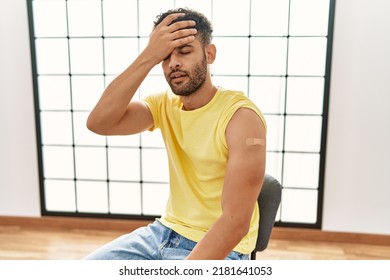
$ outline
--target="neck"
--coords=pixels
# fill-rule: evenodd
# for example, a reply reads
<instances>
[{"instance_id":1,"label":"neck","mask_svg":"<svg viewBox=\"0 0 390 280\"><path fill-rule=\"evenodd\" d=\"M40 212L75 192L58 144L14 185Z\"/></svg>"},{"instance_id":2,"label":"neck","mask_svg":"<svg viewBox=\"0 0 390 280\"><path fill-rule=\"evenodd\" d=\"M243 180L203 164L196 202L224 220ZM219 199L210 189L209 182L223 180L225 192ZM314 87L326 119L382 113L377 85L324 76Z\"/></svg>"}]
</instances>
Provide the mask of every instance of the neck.
<instances>
[{"instance_id":1,"label":"neck","mask_svg":"<svg viewBox=\"0 0 390 280\"><path fill-rule=\"evenodd\" d=\"M187 96L180 96L181 101L183 105L183 110L189 111L198 109L204 106L210 102L215 95L217 91L217 87L212 84L211 81L206 81L204 85L197 91Z\"/></svg>"}]
</instances>

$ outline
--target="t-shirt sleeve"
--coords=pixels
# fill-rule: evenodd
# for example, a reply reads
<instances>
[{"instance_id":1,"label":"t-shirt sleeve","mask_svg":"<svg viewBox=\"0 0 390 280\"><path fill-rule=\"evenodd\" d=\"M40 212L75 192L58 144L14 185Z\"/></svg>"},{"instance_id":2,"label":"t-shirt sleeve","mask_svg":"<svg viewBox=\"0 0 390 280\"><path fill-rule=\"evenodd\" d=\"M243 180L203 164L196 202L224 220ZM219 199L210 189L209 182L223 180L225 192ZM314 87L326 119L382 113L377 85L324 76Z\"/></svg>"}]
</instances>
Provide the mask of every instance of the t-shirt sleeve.
<instances>
[{"instance_id":1,"label":"t-shirt sleeve","mask_svg":"<svg viewBox=\"0 0 390 280\"><path fill-rule=\"evenodd\" d=\"M146 104L151 112L153 119L153 127L152 127L148 130L152 131L156 129L156 128L160 128L160 117L158 112L160 111L158 109L161 105L161 100L162 94L152 94L154 95L149 95L149 96L143 99L143 100Z\"/></svg>"}]
</instances>

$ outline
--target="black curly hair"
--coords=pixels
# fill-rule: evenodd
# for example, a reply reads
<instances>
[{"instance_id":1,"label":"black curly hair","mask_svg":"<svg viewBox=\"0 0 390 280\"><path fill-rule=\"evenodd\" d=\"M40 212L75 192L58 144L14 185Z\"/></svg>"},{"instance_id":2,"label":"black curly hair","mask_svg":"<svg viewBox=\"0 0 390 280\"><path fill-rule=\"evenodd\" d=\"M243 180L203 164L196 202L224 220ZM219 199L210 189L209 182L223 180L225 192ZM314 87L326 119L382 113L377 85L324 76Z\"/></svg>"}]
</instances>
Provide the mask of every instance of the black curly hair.
<instances>
[{"instance_id":1,"label":"black curly hair","mask_svg":"<svg viewBox=\"0 0 390 280\"><path fill-rule=\"evenodd\" d=\"M169 15L175 13L184 13L185 15L173 21L171 24L179 21L188 20L194 20L196 23L195 27L198 32L196 35L203 46L210 44L212 40L212 36L213 28L211 22L201 13L191 9L187 8L179 8L175 9L171 9L166 12L161 14L156 17L156 21L154 21L154 27L161 23L161 21ZM193 28L192 26L188 28Z\"/></svg>"}]
</instances>

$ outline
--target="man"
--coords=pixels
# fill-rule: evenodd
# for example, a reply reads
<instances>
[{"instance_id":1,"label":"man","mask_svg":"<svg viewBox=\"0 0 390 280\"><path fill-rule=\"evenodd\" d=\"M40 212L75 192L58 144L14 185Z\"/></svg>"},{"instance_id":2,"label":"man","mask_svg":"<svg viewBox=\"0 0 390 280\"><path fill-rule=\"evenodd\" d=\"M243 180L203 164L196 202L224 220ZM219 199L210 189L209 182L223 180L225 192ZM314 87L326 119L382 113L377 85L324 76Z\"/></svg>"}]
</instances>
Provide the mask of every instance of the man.
<instances>
[{"instance_id":1,"label":"man","mask_svg":"<svg viewBox=\"0 0 390 280\"><path fill-rule=\"evenodd\" d=\"M266 131L264 118L256 106L242 93L213 86L209 66L216 59L216 47L211 43L212 29L210 22L200 13L186 9L178 9L169 11L159 16L149 39L148 45L132 64L109 85L88 118L87 125L90 130L103 135L127 135L160 128L168 154L170 178L170 194L165 213L162 217L150 225L123 236L102 247L85 259L247 259L256 242L259 213L256 201L263 181L265 169L265 147ZM132 101L133 96L151 69L161 62L164 74L171 89L158 94L152 95L141 101Z\"/></svg>"}]
</instances>

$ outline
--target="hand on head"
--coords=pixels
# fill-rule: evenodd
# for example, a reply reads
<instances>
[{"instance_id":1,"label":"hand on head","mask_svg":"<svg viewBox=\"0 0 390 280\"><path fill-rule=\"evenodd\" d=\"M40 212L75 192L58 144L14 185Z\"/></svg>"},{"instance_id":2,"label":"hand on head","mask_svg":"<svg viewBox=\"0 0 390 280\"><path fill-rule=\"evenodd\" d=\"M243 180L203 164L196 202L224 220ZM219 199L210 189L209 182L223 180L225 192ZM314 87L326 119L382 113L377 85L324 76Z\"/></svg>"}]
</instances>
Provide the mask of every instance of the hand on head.
<instances>
[{"instance_id":1,"label":"hand on head","mask_svg":"<svg viewBox=\"0 0 390 280\"><path fill-rule=\"evenodd\" d=\"M159 63L171 54L174 49L178 47L192 42L195 40L195 36L197 32L195 28L196 22L192 20L174 21L179 18L185 15L184 13L175 13L167 16L161 23L156 26L150 35L149 39L149 43L145 49L156 63L157 64Z\"/></svg>"}]
</instances>

